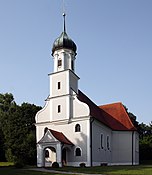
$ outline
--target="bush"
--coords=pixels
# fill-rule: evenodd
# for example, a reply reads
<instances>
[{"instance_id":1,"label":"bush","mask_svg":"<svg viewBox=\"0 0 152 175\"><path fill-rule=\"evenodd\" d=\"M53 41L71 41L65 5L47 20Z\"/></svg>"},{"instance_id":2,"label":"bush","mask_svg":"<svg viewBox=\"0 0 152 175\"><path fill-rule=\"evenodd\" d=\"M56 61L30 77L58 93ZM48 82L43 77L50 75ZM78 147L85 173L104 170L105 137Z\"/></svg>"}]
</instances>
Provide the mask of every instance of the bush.
<instances>
[{"instance_id":1,"label":"bush","mask_svg":"<svg viewBox=\"0 0 152 175\"><path fill-rule=\"evenodd\" d=\"M101 163L100 166L105 166L109 165L105 162L106 163Z\"/></svg>"},{"instance_id":2,"label":"bush","mask_svg":"<svg viewBox=\"0 0 152 175\"><path fill-rule=\"evenodd\" d=\"M53 162L52 167L53 168L59 168L59 166L58 162Z\"/></svg>"},{"instance_id":3,"label":"bush","mask_svg":"<svg viewBox=\"0 0 152 175\"><path fill-rule=\"evenodd\" d=\"M22 162L17 161L17 162L14 163L14 166L17 168L23 168L24 167L24 163Z\"/></svg>"},{"instance_id":4,"label":"bush","mask_svg":"<svg viewBox=\"0 0 152 175\"><path fill-rule=\"evenodd\" d=\"M84 163L80 163L79 166L82 167L86 167L86 164Z\"/></svg>"}]
</instances>

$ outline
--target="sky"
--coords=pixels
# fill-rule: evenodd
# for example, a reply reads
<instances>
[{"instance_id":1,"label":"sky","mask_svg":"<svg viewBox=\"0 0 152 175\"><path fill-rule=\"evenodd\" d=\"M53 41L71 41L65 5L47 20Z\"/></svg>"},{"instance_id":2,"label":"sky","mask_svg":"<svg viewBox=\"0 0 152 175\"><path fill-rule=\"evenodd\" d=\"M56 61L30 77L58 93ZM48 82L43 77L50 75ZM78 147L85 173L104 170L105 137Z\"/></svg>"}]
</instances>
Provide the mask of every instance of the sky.
<instances>
[{"instance_id":1,"label":"sky","mask_svg":"<svg viewBox=\"0 0 152 175\"><path fill-rule=\"evenodd\" d=\"M137 121L149 124L152 120L152 114L151 110L152 106L152 35L152 0L65 0L66 22L66 29L69 36L77 44L76 69L76 74L80 77L79 84L79 88L93 101L98 105L101 105L118 102L122 102L128 109L132 113L137 116ZM24 102L35 104L40 106L44 106L45 100L49 94L49 79L48 74L53 72L53 60L51 55L51 51L54 40L60 35L63 30L63 19L62 15L63 9L62 0L0 0L0 93L12 93L15 99L16 103L20 105Z\"/></svg>"}]
</instances>

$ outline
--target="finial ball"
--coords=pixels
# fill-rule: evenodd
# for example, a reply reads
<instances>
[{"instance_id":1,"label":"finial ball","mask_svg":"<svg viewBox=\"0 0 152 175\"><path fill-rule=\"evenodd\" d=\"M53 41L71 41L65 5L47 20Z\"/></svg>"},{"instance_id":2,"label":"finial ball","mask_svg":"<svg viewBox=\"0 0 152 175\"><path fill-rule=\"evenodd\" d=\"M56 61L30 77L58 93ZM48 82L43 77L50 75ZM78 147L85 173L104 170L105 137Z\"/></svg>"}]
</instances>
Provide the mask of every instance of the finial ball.
<instances>
[{"instance_id":1,"label":"finial ball","mask_svg":"<svg viewBox=\"0 0 152 175\"><path fill-rule=\"evenodd\" d=\"M64 12L63 14L64 18L66 15Z\"/></svg>"}]
</instances>

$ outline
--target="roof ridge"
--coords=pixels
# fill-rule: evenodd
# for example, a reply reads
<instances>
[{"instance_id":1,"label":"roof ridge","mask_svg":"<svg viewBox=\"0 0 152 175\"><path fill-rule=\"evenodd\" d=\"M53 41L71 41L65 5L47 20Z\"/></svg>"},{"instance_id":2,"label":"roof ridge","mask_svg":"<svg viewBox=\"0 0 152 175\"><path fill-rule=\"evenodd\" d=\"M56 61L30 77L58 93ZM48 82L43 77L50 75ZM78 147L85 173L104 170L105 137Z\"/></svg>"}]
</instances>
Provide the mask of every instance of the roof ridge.
<instances>
[{"instance_id":1,"label":"roof ridge","mask_svg":"<svg viewBox=\"0 0 152 175\"><path fill-rule=\"evenodd\" d=\"M133 127L135 130L136 128L131 120L131 117L130 119L129 115L125 109L125 108L122 103L122 107L124 111L127 115L128 119L130 123Z\"/></svg>"},{"instance_id":2,"label":"roof ridge","mask_svg":"<svg viewBox=\"0 0 152 175\"><path fill-rule=\"evenodd\" d=\"M90 110L90 116L93 117L98 120L102 123L107 126L113 130L121 130L119 131L125 130L130 131L137 130L131 121L129 116L125 110L123 105L122 102L118 102L110 104L98 106L82 92L79 89L78 93L78 96L77 96L79 100L85 103L89 106Z\"/></svg>"},{"instance_id":3,"label":"roof ridge","mask_svg":"<svg viewBox=\"0 0 152 175\"><path fill-rule=\"evenodd\" d=\"M123 106L122 102L114 102L112 103L111 103L106 104L102 105L97 106L99 107L109 106L117 104L122 104Z\"/></svg>"}]
</instances>

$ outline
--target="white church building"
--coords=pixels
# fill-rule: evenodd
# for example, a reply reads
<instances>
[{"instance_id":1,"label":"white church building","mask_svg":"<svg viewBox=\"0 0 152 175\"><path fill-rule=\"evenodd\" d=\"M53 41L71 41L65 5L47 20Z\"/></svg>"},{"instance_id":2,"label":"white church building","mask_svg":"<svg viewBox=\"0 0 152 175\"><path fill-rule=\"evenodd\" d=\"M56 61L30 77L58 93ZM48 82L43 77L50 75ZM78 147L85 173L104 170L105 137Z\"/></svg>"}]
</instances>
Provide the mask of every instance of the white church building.
<instances>
[{"instance_id":1,"label":"white church building","mask_svg":"<svg viewBox=\"0 0 152 175\"><path fill-rule=\"evenodd\" d=\"M103 164L112 165L135 165L139 164L139 137L136 129L130 119L124 107L121 102L100 106L98 106L87 97L78 87L78 82L79 78L75 71L75 61L77 53L76 54L77 49L76 45L69 37L66 32L65 25L65 14L64 17L64 29L60 36L55 41L52 48L52 54L54 62L54 71L49 75L50 81L50 94L46 100L45 106L36 115L36 125L37 153L37 166L39 167L52 166L52 162L58 162L60 166L80 166L81 162L88 166L99 166Z\"/></svg>"}]
</instances>

